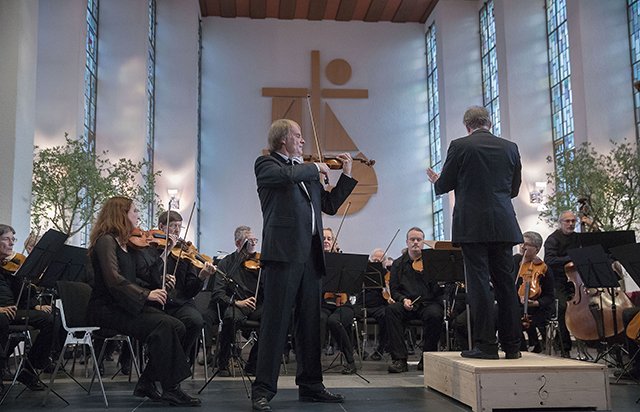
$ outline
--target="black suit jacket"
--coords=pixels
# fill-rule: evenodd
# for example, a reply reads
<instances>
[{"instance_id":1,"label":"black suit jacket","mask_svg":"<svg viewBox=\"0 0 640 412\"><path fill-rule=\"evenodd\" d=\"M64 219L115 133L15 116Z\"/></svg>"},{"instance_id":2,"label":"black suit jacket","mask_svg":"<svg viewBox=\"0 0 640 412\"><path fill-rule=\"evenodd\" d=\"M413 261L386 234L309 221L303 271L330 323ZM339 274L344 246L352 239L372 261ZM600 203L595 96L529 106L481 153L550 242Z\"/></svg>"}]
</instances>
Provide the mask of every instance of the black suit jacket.
<instances>
[{"instance_id":1,"label":"black suit jacket","mask_svg":"<svg viewBox=\"0 0 640 412\"><path fill-rule=\"evenodd\" d=\"M325 190L320 182L318 168L312 163L293 165L287 165L281 156L273 152L269 155L259 157L255 163L257 186L263 217L261 260L297 263L303 263L308 259L312 242L312 216L309 198L299 183L304 182L313 203L317 233L322 235L322 212L334 215L356 185L358 181L343 174L331 192ZM322 253L321 248L318 253Z\"/></svg>"},{"instance_id":2,"label":"black suit jacket","mask_svg":"<svg viewBox=\"0 0 640 412\"><path fill-rule=\"evenodd\" d=\"M441 174L434 186L437 195L454 190L455 196L455 204L453 212L452 241L458 243L496 242L519 243L523 242L521 231L517 222L511 199L517 196L521 182L521 162L517 144L498 137L485 130L476 130L471 135L451 141Z\"/></svg>"}]
</instances>

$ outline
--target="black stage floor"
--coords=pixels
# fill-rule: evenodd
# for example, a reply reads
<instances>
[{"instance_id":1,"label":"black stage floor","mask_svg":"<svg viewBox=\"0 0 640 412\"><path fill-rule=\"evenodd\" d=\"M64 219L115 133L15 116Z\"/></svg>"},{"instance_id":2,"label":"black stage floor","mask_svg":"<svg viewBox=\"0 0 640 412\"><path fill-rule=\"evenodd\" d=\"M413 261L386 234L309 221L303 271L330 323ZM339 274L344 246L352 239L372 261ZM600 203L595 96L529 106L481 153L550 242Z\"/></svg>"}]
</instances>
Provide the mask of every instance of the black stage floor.
<instances>
[{"instance_id":1,"label":"black stage floor","mask_svg":"<svg viewBox=\"0 0 640 412\"><path fill-rule=\"evenodd\" d=\"M423 387L423 375L415 369L416 362L410 362L410 371L402 374L388 374L386 370L388 361L364 361L360 373L371 382L369 384L356 375L343 376L337 368L324 373L325 385L333 391L344 394L348 400L342 404L314 404L298 402L294 381L295 364L288 364L288 373L280 375L280 391L271 403L274 411L301 411L388 412L431 411L435 412L470 411L468 407L434 391ZM44 409L41 405L45 393L25 391L16 400L16 395L25 388L19 384L13 388L9 396L0 407L0 411L24 411L61 410L70 412L79 411L104 411L105 407L99 387L95 385L90 396L66 376L61 375L53 387L71 404L68 406L51 394ZM173 407L132 397L134 383L128 382L127 376L119 375L112 380L111 376L115 371L115 362L106 362L105 385L110 411L139 411L146 410L161 411L168 410L177 412L196 409ZM201 394L202 408L223 411L251 411L251 404L240 377L216 377ZM640 385L632 381L620 381L623 383L610 385L613 410L623 412L640 411L640 404L635 403L640 395ZM181 386L193 395L204 385L203 367L198 367L195 379L188 379ZM84 383L88 381L84 376L84 368L78 365L74 376L82 376L79 380ZM328 367L333 357L324 359Z\"/></svg>"}]
</instances>

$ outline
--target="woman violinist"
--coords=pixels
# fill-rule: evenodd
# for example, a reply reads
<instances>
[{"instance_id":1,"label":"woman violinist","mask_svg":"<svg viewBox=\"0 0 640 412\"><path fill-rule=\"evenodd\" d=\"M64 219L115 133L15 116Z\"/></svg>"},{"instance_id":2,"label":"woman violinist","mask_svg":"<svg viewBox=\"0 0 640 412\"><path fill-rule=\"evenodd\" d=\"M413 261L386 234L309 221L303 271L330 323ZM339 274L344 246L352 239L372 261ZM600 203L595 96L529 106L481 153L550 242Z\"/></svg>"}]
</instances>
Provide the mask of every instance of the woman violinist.
<instances>
[{"instance_id":1,"label":"woman violinist","mask_svg":"<svg viewBox=\"0 0 640 412\"><path fill-rule=\"evenodd\" d=\"M532 352L539 353L543 350L537 335L539 330L545 337L544 327L553 313L553 305L555 298L554 292L553 277L547 273L547 266L537 255L541 248L543 243L541 235L536 232L530 231L523 233L524 243L520 245L520 253L514 256L514 270L517 271L516 284L523 314L523 331L529 339L521 339L521 350L527 351L529 346L533 346ZM527 314L524 313L525 299L527 304ZM526 285L530 286L527 291Z\"/></svg>"},{"instance_id":2,"label":"woman violinist","mask_svg":"<svg viewBox=\"0 0 640 412\"><path fill-rule=\"evenodd\" d=\"M185 333L184 324L151 304L165 305L167 300L167 291L159 288L151 290L138 285L134 252L127 243L137 223L139 212L132 200L124 197L112 197L105 202L93 227L90 237L89 257L95 274L95 283L90 302L92 309L89 313L90 321L98 325L136 338L147 344L149 357L147 364L134 390L134 395L162 401L171 405L200 406L200 399L192 397L180 389L180 382L189 376L191 372L181 342ZM162 394L156 389L155 381L161 382Z\"/></svg>"}]
</instances>

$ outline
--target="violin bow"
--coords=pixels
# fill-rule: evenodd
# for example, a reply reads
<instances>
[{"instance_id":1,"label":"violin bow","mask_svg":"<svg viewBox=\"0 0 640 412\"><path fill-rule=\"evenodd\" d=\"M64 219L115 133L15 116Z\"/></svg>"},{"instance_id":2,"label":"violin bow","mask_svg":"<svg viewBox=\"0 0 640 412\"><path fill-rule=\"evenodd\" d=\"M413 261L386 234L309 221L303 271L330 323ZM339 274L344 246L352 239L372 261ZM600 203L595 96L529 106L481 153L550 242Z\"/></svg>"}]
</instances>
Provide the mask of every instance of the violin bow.
<instances>
[{"instance_id":1,"label":"violin bow","mask_svg":"<svg viewBox=\"0 0 640 412\"><path fill-rule=\"evenodd\" d=\"M166 284L166 276L168 256L168 245L169 243L168 232L167 232L165 245L164 250L164 261L163 265L162 284L162 289L165 290ZM167 214L167 219L166 224L167 230L168 230L170 218L171 204L171 200L169 200ZM163 303L162 308L163 311L165 306L165 305Z\"/></svg>"},{"instance_id":2,"label":"violin bow","mask_svg":"<svg viewBox=\"0 0 640 412\"><path fill-rule=\"evenodd\" d=\"M398 228L396 232L392 238L388 245L384 251L383 257L387 258L386 257L387 253L392 244L400 231L400 228Z\"/></svg>"},{"instance_id":3,"label":"violin bow","mask_svg":"<svg viewBox=\"0 0 640 412\"><path fill-rule=\"evenodd\" d=\"M324 163L323 155L322 154L319 143L312 109L310 99L311 98L310 94L307 94L307 104L309 112L312 128L315 143L319 158L319 163ZM329 183L328 177L326 174L324 178L324 183L327 184Z\"/></svg>"},{"instance_id":4,"label":"violin bow","mask_svg":"<svg viewBox=\"0 0 640 412\"><path fill-rule=\"evenodd\" d=\"M330 251L333 251L337 242L337 240L344 222L346 216L351 205L351 202L349 201L344 212L339 226L336 232L333 242L331 246Z\"/></svg>"}]
</instances>

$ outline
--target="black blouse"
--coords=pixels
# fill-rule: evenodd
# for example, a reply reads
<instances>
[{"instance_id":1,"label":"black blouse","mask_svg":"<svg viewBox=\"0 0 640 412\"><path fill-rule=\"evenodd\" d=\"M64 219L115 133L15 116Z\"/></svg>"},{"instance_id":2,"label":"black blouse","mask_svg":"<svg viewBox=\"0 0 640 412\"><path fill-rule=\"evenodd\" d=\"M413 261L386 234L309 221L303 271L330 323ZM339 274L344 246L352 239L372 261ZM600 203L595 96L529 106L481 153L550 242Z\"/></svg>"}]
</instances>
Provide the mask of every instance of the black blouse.
<instances>
[{"instance_id":1,"label":"black blouse","mask_svg":"<svg viewBox=\"0 0 640 412\"><path fill-rule=\"evenodd\" d=\"M95 284L93 289L91 301L97 305L116 305L128 312L134 314L141 312L150 291L136 284L136 265L133 255L122 249L113 235L107 234L100 237L96 242L91 252L90 257L95 274Z\"/></svg>"}]
</instances>

